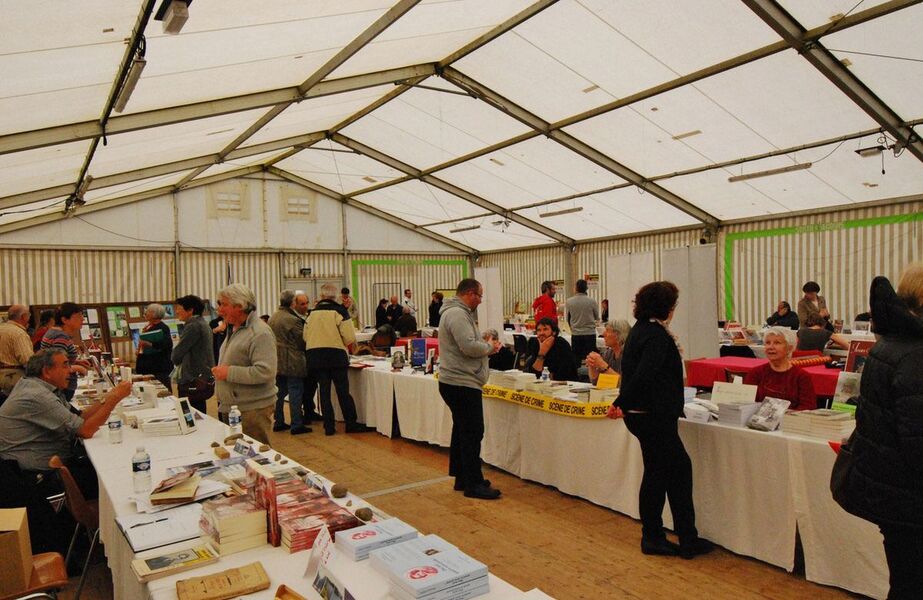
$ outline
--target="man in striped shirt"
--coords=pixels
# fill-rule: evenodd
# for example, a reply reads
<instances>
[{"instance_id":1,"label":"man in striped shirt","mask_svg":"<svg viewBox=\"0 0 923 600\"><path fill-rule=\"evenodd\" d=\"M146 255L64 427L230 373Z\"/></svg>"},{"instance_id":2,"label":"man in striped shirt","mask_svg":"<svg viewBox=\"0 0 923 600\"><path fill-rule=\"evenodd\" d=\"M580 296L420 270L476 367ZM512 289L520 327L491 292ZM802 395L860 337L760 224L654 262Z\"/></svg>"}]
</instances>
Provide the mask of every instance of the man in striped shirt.
<instances>
[{"instance_id":1,"label":"man in striped shirt","mask_svg":"<svg viewBox=\"0 0 923 600\"><path fill-rule=\"evenodd\" d=\"M0 396L6 397L24 373L25 366L33 353L31 340L26 330L30 316L28 305L14 304L8 309L8 320L0 325Z\"/></svg>"}]
</instances>

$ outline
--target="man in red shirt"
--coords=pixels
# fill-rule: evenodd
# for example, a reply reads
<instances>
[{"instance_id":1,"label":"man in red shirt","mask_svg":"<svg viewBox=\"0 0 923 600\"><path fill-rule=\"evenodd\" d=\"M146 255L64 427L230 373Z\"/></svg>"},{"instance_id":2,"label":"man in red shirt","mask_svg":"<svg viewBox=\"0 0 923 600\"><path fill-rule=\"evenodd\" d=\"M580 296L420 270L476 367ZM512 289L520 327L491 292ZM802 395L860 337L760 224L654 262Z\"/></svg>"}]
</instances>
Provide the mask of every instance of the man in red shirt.
<instances>
[{"instance_id":1,"label":"man in red shirt","mask_svg":"<svg viewBox=\"0 0 923 600\"><path fill-rule=\"evenodd\" d=\"M544 281L541 285L541 290L542 294L535 299L532 305L534 316L536 322L545 317L552 319L556 324L558 320L557 315L557 307L554 298L556 291L554 283L550 281Z\"/></svg>"}]
</instances>

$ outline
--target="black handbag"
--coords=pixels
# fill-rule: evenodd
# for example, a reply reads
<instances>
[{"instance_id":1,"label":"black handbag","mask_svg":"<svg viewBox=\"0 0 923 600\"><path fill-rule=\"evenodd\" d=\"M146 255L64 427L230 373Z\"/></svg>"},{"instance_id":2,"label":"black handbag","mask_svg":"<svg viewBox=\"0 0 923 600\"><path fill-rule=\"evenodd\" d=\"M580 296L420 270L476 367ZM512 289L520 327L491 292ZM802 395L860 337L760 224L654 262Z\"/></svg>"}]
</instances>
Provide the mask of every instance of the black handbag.
<instances>
[{"instance_id":1,"label":"black handbag","mask_svg":"<svg viewBox=\"0 0 923 600\"><path fill-rule=\"evenodd\" d=\"M188 397L190 401L197 402L205 402L214 395L215 387L215 379L210 375L203 375L195 378L192 382L178 385L179 395Z\"/></svg>"},{"instance_id":2,"label":"black handbag","mask_svg":"<svg viewBox=\"0 0 923 600\"><path fill-rule=\"evenodd\" d=\"M851 448L852 436L846 442L842 444L832 469L830 483L830 489L834 500L845 510L850 513L854 512L850 508L849 479L855 463L855 456Z\"/></svg>"}]
</instances>

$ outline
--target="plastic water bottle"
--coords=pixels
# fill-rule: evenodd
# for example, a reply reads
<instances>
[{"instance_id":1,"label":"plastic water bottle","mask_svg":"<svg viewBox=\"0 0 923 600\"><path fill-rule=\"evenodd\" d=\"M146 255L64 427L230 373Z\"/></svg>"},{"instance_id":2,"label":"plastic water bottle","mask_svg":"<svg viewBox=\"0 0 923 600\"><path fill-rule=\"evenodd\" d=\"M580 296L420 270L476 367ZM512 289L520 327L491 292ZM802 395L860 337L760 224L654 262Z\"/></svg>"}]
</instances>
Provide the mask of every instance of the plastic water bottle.
<instances>
[{"instance_id":1,"label":"plastic water bottle","mask_svg":"<svg viewBox=\"0 0 923 600\"><path fill-rule=\"evenodd\" d=\"M112 444L120 444L122 441L122 421L119 414L112 412L107 422L109 441Z\"/></svg>"},{"instance_id":2,"label":"plastic water bottle","mask_svg":"<svg viewBox=\"0 0 923 600\"><path fill-rule=\"evenodd\" d=\"M135 453L132 458L133 486L135 493L145 492L151 488L151 460L149 455L145 450L144 446L138 446Z\"/></svg>"},{"instance_id":3,"label":"plastic water bottle","mask_svg":"<svg viewBox=\"0 0 923 600\"><path fill-rule=\"evenodd\" d=\"M228 414L228 424L230 428L231 435L242 433L241 417L241 413L236 405L232 405L230 412Z\"/></svg>"},{"instance_id":4,"label":"plastic water bottle","mask_svg":"<svg viewBox=\"0 0 923 600\"><path fill-rule=\"evenodd\" d=\"M544 367L541 373L541 380L544 382L549 381L550 377L550 372L548 368Z\"/></svg>"}]
</instances>

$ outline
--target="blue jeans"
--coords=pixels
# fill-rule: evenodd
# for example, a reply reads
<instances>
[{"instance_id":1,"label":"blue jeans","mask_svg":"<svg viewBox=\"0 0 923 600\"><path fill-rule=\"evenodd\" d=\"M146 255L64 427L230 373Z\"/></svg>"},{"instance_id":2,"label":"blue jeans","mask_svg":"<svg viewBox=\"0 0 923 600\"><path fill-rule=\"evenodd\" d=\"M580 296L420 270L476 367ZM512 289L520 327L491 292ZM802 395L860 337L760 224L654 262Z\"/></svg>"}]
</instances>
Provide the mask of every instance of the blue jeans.
<instances>
[{"instance_id":1,"label":"blue jeans","mask_svg":"<svg viewBox=\"0 0 923 600\"><path fill-rule=\"evenodd\" d=\"M303 427L304 425L302 404L304 389L304 380L300 377L291 377L280 375L276 375L277 397L274 412L274 425L285 423L283 408L286 395L288 395L289 399L291 422L292 429Z\"/></svg>"}]
</instances>

